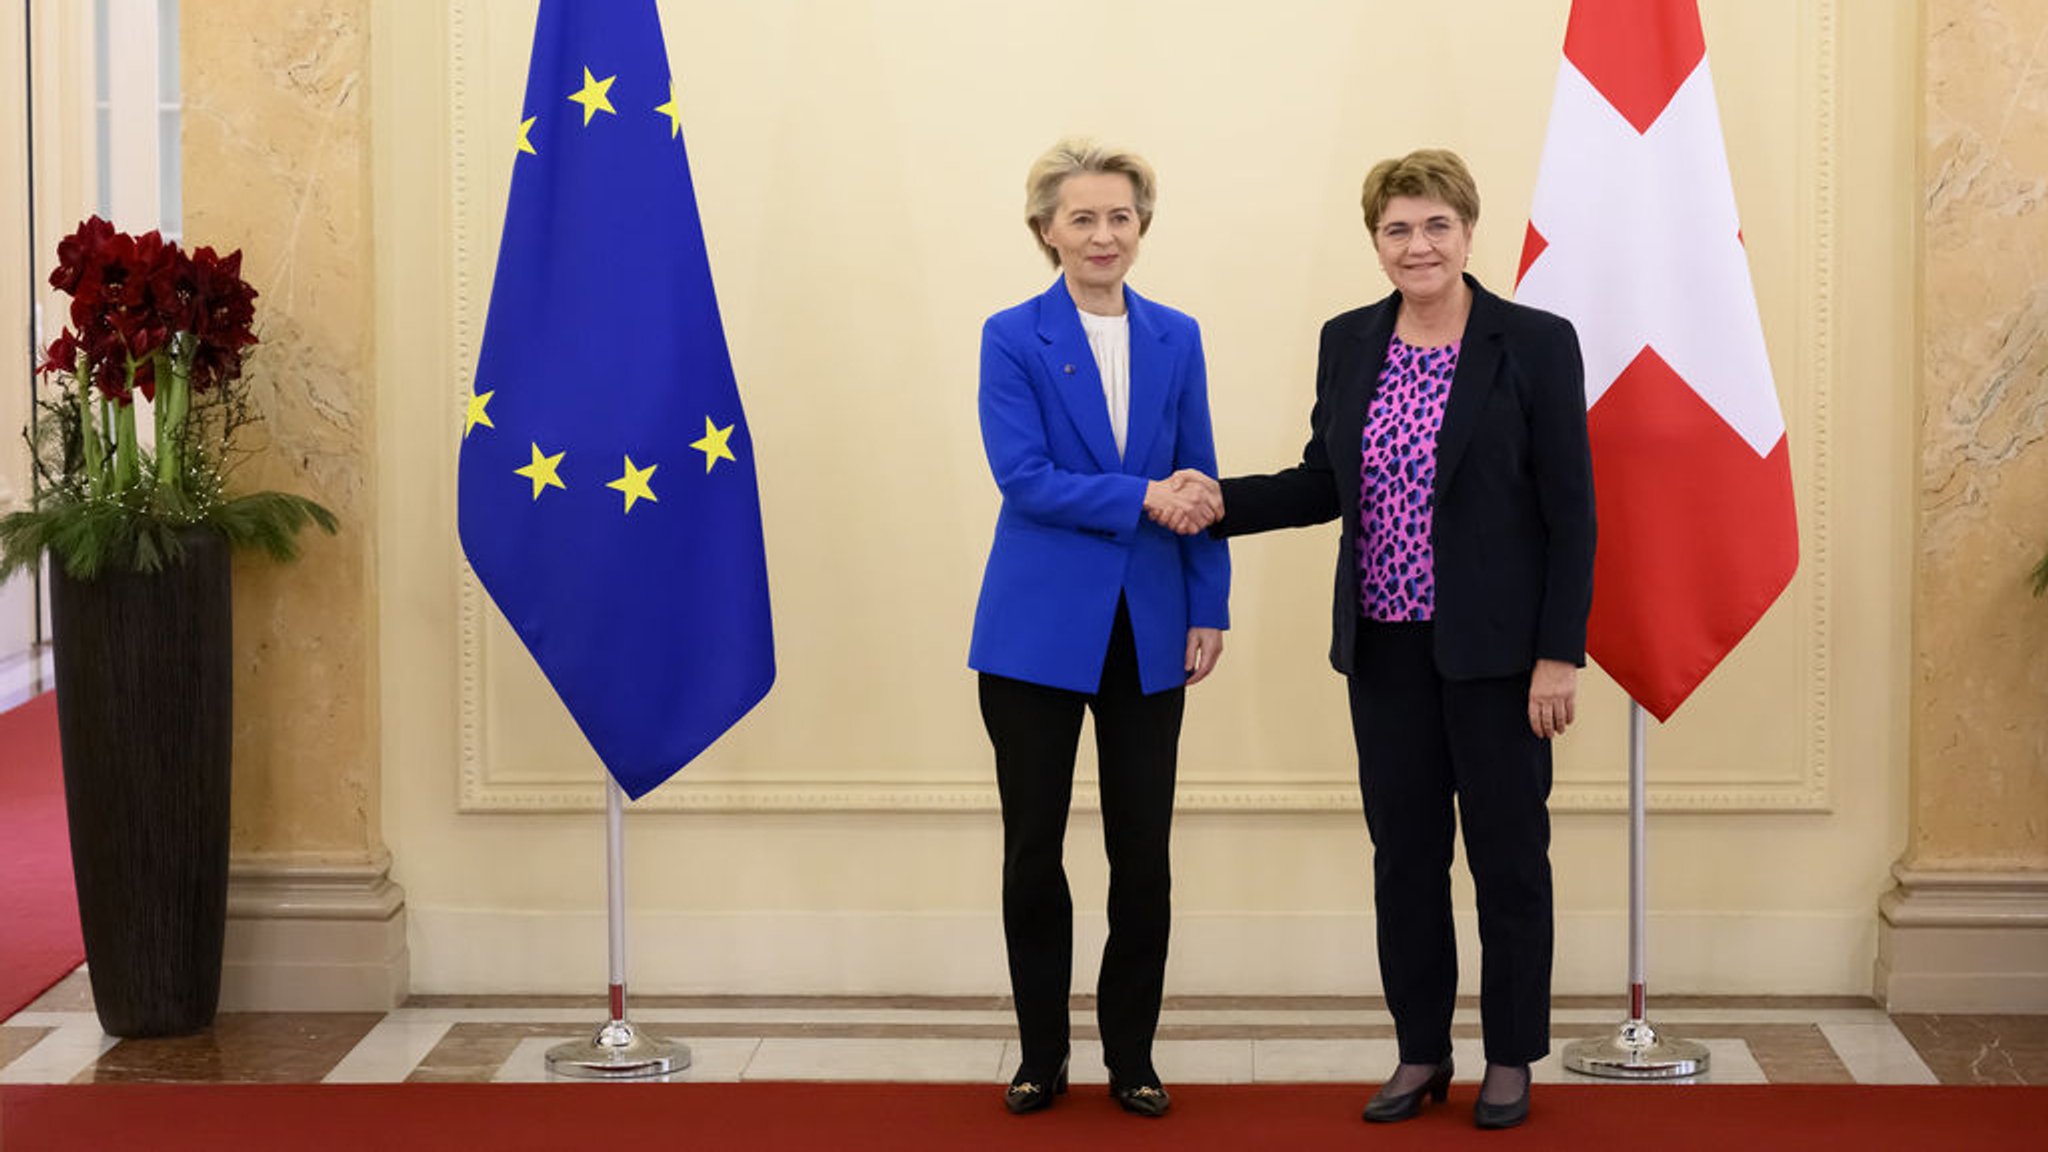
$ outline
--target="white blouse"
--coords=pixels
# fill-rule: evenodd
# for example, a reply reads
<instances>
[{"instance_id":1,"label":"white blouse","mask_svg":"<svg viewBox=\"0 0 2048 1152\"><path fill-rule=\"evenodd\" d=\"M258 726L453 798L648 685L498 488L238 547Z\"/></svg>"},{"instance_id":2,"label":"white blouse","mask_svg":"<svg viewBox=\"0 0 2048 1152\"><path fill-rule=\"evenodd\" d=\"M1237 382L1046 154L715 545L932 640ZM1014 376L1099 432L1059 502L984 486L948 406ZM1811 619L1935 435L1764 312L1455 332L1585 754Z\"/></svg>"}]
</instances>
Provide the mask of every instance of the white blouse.
<instances>
[{"instance_id":1,"label":"white blouse","mask_svg":"<svg viewBox=\"0 0 2048 1152\"><path fill-rule=\"evenodd\" d=\"M1129 315L1101 316L1080 310L1079 314L1101 377L1111 428L1120 460L1126 448L1129 400Z\"/></svg>"}]
</instances>

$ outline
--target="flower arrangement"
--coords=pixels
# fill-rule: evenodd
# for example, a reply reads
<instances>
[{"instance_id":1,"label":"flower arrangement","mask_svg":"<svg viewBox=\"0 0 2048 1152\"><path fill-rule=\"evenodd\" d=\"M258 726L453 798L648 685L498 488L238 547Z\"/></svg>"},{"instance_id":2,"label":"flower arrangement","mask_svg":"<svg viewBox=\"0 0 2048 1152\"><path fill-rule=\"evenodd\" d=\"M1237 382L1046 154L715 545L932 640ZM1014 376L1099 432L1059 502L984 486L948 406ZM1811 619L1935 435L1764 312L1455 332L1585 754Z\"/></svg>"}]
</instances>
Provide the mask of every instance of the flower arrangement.
<instances>
[{"instance_id":1,"label":"flower arrangement","mask_svg":"<svg viewBox=\"0 0 2048 1152\"><path fill-rule=\"evenodd\" d=\"M228 497L225 478L236 459L235 434L255 420L241 379L245 351L258 342L254 327L256 290L240 275L241 251L223 257L207 246L186 252L154 231L131 237L94 215L60 242L50 285L70 297L69 326L48 347L38 372L57 381L54 395L41 397L30 442L38 488L30 508L0 516L0 579L32 564L46 551L78 580L109 570L154 571L182 557L179 531L198 526L218 531L231 545L260 547L278 560L297 555L297 535L308 523L336 532L334 515L311 499L272 491ZM153 445L143 443L137 427L137 396L152 402Z\"/></svg>"}]
</instances>

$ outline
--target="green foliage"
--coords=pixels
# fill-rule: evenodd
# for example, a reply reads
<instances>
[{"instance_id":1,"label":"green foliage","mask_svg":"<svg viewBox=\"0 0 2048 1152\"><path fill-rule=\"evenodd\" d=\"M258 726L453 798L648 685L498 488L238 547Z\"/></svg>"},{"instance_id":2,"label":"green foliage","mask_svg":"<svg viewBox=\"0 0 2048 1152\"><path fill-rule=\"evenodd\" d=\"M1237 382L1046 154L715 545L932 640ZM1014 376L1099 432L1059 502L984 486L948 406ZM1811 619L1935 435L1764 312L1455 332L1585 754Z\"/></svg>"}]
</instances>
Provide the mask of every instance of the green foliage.
<instances>
[{"instance_id":1,"label":"green foliage","mask_svg":"<svg viewBox=\"0 0 2048 1152\"><path fill-rule=\"evenodd\" d=\"M271 491L228 497L225 493L226 472L236 463L235 434L256 420L239 391L216 390L195 401L178 428L167 430L181 450L168 459L135 446L133 472L124 485L109 485L85 463L91 457L110 462L112 452L89 453L85 438L116 423L103 418L89 431L75 384L38 403L39 417L30 440L39 489L31 508L0 516L0 580L31 567L46 553L76 579L90 579L104 571L152 572L183 561L179 530L200 525L220 532L233 547L259 549L275 560L294 560L299 554L298 534L310 525L334 535L339 523L329 510L306 497Z\"/></svg>"},{"instance_id":2,"label":"green foliage","mask_svg":"<svg viewBox=\"0 0 2048 1152\"><path fill-rule=\"evenodd\" d=\"M293 561L299 554L298 533L310 524L316 525L330 535L337 533L339 523L331 512L312 500L292 494L268 491L238 497L221 505L209 522L223 532L233 547L260 548L276 561Z\"/></svg>"},{"instance_id":3,"label":"green foliage","mask_svg":"<svg viewBox=\"0 0 2048 1152\"><path fill-rule=\"evenodd\" d=\"M208 246L187 252L155 231L133 237L94 215L60 243L49 285L73 300L67 311L72 322L45 351L39 374L51 378L28 437L37 482L31 507L0 517L0 579L33 565L46 554L74 578L89 579L105 570L153 572L183 560L180 532L195 527L218 531L232 546L258 548L279 561L298 555L298 534L311 524L333 535L339 526L330 511L305 497L271 492L228 498L225 479L239 458L235 434L256 419L243 378L245 351L259 341L254 330L256 290L241 275L241 251L222 256ZM140 400L152 398L153 444L145 448L137 422Z\"/></svg>"},{"instance_id":4,"label":"green foliage","mask_svg":"<svg viewBox=\"0 0 2048 1152\"><path fill-rule=\"evenodd\" d=\"M2048 591L2048 553L2044 553L2043 557L2033 570L2031 576L2034 595L2040 596Z\"/></svg>"},{"instance_id":5,"label":"green foliage","mask_svg":"<svg viewBox=\"0 0 2048 1152\"><path fill-rule=\"evenodd\" d=\"M168 517L112 499L42 501L35 508L0 516L0 580L31 566L44 554L52 556L74 578L89 579L109 569L153 572L182 561L184 552L178 533L181 528L197 525L218 530L233 547L259 549L276 561L291 561L300 555L299 533L311 524L332 535L339 530L335 515L318 503L297 495L267 491L226 500L190 518Z\"/></svg>"}]
</instances>

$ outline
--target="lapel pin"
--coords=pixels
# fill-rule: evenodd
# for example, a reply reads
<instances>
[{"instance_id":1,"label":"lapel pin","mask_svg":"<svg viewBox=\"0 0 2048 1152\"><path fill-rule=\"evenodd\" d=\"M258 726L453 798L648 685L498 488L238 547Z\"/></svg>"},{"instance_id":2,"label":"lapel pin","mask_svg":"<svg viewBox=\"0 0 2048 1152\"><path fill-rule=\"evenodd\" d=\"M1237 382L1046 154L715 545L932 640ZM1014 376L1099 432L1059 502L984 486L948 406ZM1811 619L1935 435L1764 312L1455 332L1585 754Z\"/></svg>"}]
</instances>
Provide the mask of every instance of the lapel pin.
<instances>
[{"instance_id":1,"label":"lapel pin","mask_svg":"<svg viewBox=\"0 0 2048 1152\"><path fill-rule=\"evenodd\" d=\"M1072 375L1075 371L1075 366L1070 363L1063 365L1063 373L1067 375Z\"/></svg>"}]
</instances>

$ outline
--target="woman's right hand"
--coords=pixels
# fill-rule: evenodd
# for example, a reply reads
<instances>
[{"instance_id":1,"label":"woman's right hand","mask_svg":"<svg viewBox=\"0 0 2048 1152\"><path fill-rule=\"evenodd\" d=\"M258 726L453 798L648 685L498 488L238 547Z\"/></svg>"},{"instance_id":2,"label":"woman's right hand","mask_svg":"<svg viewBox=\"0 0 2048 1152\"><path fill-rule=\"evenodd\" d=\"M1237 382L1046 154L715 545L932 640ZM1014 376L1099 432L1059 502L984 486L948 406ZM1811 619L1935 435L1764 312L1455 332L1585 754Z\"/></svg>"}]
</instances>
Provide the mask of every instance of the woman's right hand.
<instances>
[{"instance_id":1,"label":"woman's right hand","mask_svg":"<svg viewBox=\"0 0 2048 1152\"><path fill-rule=\"evenodd\" d=\"M1192 535L1202 531L1221 518L1224 512L1219 484L1215 479L1193 469L1182 469L1165 480L1148 482L1143 506L1146 515L1155 522L1181 535Z\"/></svg>"}]
</instances>

